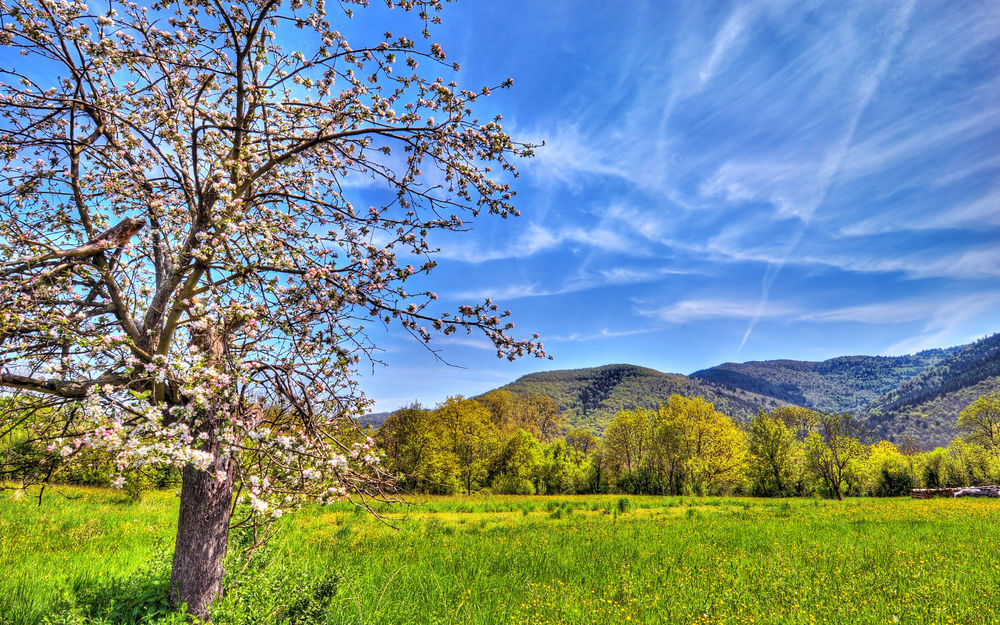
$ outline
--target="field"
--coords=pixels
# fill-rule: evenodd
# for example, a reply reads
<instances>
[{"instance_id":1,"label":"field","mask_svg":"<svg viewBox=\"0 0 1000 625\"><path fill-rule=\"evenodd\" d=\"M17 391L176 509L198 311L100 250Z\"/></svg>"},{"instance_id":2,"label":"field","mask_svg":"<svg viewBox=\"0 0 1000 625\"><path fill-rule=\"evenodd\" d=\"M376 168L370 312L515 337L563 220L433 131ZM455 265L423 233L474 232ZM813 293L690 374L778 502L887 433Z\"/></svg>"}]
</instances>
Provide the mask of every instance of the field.
<instances>
[{"instance_id":1,"label":"field","mask_svg":"<svg viewBox=\"0 0 1000 625\"><path fill-rule=\"evenodd\" d=\"M256 560L231 559L227 596L215 606L218 623L897 623L1000 623L1000 502L984 500L857 499L844 501L592 496L550 497L490 497L414 498L415 505L392 508L393 529L345 504L325 509L307 509L281 520L277 537ZM0 623L75 623L180 622L178 617L163 616L177 501L172 492L148 493L142 503L133 503L116 491L62 487L42 501L0 493Z\"/></svg>"}]
</instances>

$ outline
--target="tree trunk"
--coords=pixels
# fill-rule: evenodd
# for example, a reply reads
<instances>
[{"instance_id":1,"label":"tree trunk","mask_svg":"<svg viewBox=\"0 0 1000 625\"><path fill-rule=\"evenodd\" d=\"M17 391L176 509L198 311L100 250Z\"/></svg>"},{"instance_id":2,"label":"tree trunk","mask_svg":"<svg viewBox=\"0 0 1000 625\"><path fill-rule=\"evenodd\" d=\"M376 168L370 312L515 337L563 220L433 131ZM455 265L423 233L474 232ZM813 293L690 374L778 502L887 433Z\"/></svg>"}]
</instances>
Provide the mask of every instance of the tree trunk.
<instances>
[{"instance_id":1,"label":"tree trunk","mask_svg":"<svg viewBox=\"0 0 1000 625\"><path fill-rule=\"evenodd\" d=\"M772 467L773 471L776 481L777 495L783 497L786 495L782 481L780 468L776 462L772 462Z\"/></svg>"},{"instance_id":2,"label":"tree trunk","mask_svg":"<svg viewBox=\"0 0 1000 625\"><path fill-rule=\"evenodd\" d=\"M841 492L841 481L832 479L831 477L830 482L830 487L834 492L838 501L842 501L843 499Z\"/></svg>"},{"instance_id":3,"label":"tree trunk","mask_svg":"<svg viewBox=\"0 0 1000 625\"><path fill-rule=\"evenodd\" d=\"M221 593L224 570L223 561L227 547L233 490L233 475L230 458L220 455L216 449L215 458L207 471L201 471L190 465L183 468L180 510L171 577L171 600L174 605L186 604L188 613L207 620L209 604ZM221 482L216 479L216 471L225 471L226 477Z\"/></svg>"}]
</instances>

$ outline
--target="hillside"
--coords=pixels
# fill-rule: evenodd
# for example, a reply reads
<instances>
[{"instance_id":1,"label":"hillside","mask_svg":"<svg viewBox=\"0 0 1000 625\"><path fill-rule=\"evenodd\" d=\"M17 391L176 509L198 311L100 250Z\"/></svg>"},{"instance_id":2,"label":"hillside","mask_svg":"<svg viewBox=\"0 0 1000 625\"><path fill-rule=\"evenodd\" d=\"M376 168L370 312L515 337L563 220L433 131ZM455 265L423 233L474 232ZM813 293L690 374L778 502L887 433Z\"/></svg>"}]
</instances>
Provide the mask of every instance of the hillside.
<instances>
[{"instance_id":1,"label":"hillside","mask_svg":"<svg viewBox=\"0 0 1000 625\"><path fill-rule=\"evenodd\" d=\"M717 409L730 416L743 420L755 414L758 408L771 409L787 402L706 380L699 380L677 374L668 374L647 368L622 364L591 368L542 372L527 375L500 388L519 394L539 393L552 397L566 414L571 425L588 427L600 433L614 414L620 410L638 407L655 408L672 394L703 398L714 403Z\"/></svg>"},{"instance_id":2,"label":"hillside","mask_svg":"<svg viewBox=\"0 0 1000 625\"><path fill-rule=\"evenodd\" d=\"M929 367L872 401L865 411L876 433L891 439L907 435L930 444L946 444L955 434L953 426L959 412L979 396L1000 388L1000 333L955 349L949 357Z\"/></svg>"},{"instance_id":3,"label":"hillside","mask_svg":"<svg viewBox=\"0 0 1000 625\"><path fill-rule=\"evenodd\" d=\"M375 428L381 427L388 417L392 415L392 412L381 412L377 413L369 413L358 418L357 421L359 425L364 426L369 425Z\"/></svg>"},{"instance_id":4,"label":"hillside","mask_svg":"<svg viewBox=\"0 0 1000 625\"><path fill-rule=\"evenodd\" d=\"M891 409L872 408L868 414L868 419L874 433L879 438L897 442L909 437L927 449L938 446L946 446L957 433L954 427L958 414L971 403L984 394L1000 389L1000 376L990 376L972 385L938 393L918 402L899 405Z\"/></svg>"},{"instance_id":5,"label":"hillside","mask_svg":"<svg viewBox=\"0 0 1000 625\"><path fill-rule=\"evenodd\" d=\"M859 413L875 399L951 356L963 348L927 350L916 354L897 357L875 356L843 356L819 362L787 360L757 361L742 363L727 363L693 373L691 377L726 385L775 398L781 401L825 412L846 412Z\"/></svg>"},{"instance_id":6,"label":"hillside","mask_svg":"<svg viewBox=\"0 0 1000 625\"><path fill-rule=\"evenodd\" d=\"M638 407L655 408L672 394L706 398L725 414L744 421L761 408L768 410L787 403L826 412L850 412L868 420L875 436L898 443L908 436L925 448L947 444L955 435L954 424L960 411L982 394L1000 389L1000 333L963 346L929 350L906 356L845 356L818 362L784 360L726 363L685 376L627 364L618 364L582 369L548 371L526 375L500 388L519 394L543 394L554 398L573 426L586 426L599 434L617 411ZM363 421L379 426L387 414L367 416Z\"/></svg>"}]
</instances>

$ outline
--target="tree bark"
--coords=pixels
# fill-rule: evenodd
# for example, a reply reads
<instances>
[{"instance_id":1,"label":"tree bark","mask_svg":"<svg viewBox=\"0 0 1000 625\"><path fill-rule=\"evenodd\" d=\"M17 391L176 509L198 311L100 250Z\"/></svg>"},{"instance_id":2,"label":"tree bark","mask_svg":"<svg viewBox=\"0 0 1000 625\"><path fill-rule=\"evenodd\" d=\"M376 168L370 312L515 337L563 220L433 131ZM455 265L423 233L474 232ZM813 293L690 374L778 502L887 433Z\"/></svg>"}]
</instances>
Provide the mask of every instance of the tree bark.
<instances>
[{"instance_id":1,"label":"tree bark","mask_svg":"<svg viewBox=\"0 0 1000 625\"><path fill-rule=\"evenodd\" d=\"M190 465L185 466L182 472L182 485L179 520L171 573L171 600L174 605L186 604L188 614L207 620L209 604L221 594L224 571L223 561L227 548L234 482L231 458L219 454L216 447L214 461L205 472ZM226 477L221 482L216 479L216 471L225 471Z\"/></svg>"}]
</instances>

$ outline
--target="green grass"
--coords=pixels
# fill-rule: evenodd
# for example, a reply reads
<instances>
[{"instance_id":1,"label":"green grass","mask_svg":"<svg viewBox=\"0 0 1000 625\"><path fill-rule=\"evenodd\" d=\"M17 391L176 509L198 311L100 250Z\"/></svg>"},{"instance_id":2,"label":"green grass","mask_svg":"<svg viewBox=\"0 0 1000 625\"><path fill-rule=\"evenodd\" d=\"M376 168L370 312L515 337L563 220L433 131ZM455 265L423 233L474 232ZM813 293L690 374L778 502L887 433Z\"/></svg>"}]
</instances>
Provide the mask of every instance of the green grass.
<instances>
[{"instance_id":1,"label":"green grass","mask_svg":"<svg viewBox=\"0 0 1000 625\"><path fill-rule=\"evenodd\" d=\"M120 491L64 487L47 489L40 507L36 497L14 491L0 492L0 624L5 618L13 622L32 622L37 615L47 613L76 587L111 579L128 577L171 547L176 529L177 499L173 492L147 493L143 501L137 504Z\"/></svg>"},{"instance_id":2,"label":"green grass","mask_svg":"<svg viewBox=\"0 0 1000 625\"><path fill-rule=\"evenodd\" d=\"M999 501L983 500L864 499L843 501L631 497L609 496L574 497L503 497L419 498L416 505L386 509L394 529L343 504L325 509L307 509L282 520L279 534L258 560L246 565L233 559L226 597L216 604L216 623L701 623L1000 623ZM174 493L151 493L143 503L133 504L106 490L62 489L77 498L47 497L40 508L30 499L0 498L0 622L39 623L46 613L55 622L139 622L165 590L176 510Z\"/></svg>"}]
</instances>

